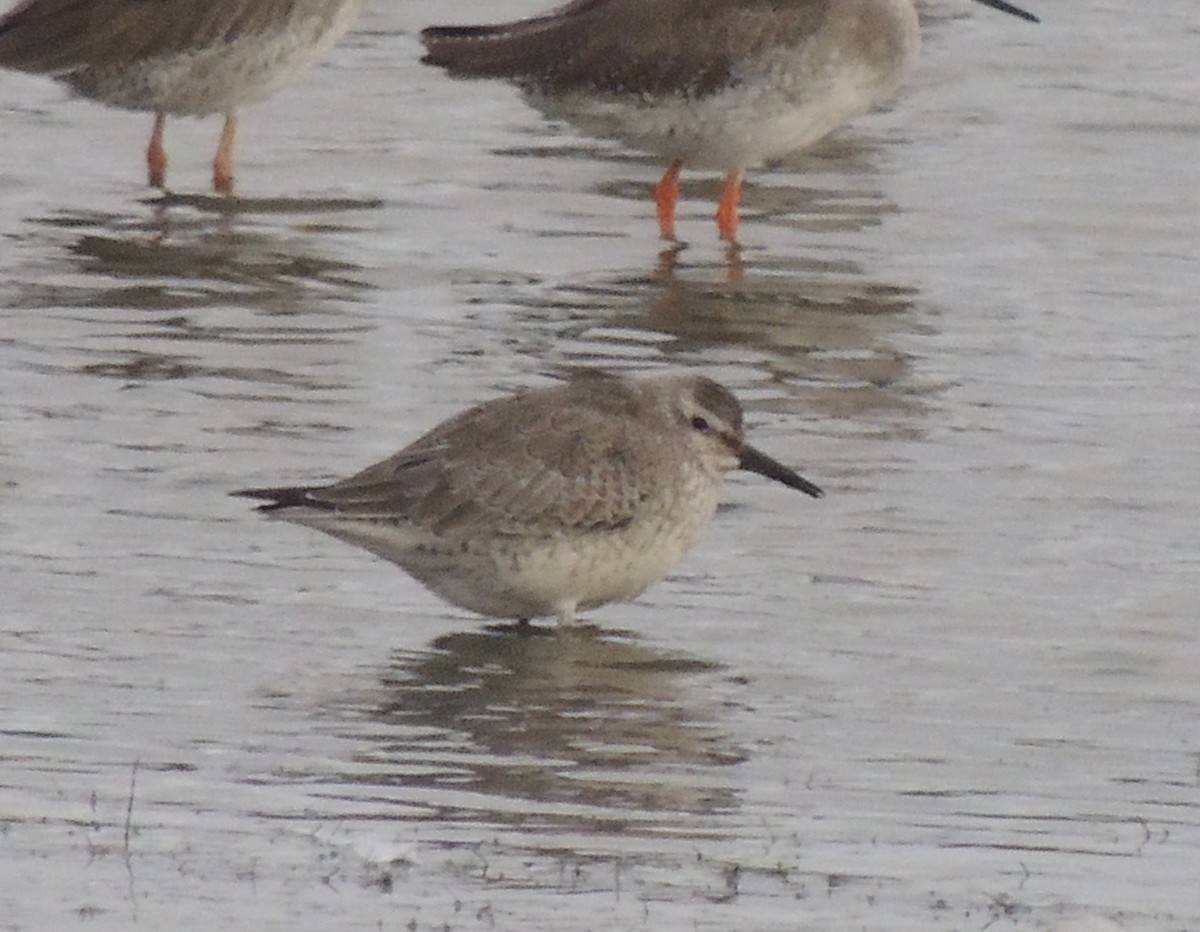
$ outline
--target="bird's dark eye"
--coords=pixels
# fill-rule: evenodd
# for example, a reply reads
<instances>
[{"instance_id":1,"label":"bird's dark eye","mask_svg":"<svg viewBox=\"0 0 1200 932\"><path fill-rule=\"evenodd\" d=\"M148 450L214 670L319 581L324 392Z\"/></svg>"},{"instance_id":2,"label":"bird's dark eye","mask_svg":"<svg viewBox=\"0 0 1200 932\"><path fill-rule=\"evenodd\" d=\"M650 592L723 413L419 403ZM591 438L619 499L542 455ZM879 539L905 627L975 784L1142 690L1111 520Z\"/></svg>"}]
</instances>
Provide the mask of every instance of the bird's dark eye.
<instances>
[{"instance_id":1,"label":"bird's dark eye","mask_svg":"<svg viewBox=\"0 0 1200 932\"><path fill-rule=\"evenodd\" d=\"M701 416L694 416L691 422L693 428L702 433L706 433L710 431L710 426L707 420Z\"/></svg>"}]
</instances>

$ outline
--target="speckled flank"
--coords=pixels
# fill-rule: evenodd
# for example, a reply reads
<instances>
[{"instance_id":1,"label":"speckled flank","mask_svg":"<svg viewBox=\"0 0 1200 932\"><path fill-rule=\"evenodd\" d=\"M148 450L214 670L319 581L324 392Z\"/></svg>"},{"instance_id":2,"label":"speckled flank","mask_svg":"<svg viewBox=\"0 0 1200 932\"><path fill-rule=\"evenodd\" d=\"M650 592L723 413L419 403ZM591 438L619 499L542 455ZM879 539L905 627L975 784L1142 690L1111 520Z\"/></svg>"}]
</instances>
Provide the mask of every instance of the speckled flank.
<instances>
[{"instance_id":1,"label":"speckled flank","mask_svg":"<svg viewBox=\"0 0 1200 932\"><path fill-rule=\"evenodd\" d=\"M727 389L707 378L669 375L640 381L584 372L562 385L499 399L462 412L386 460L330 487L249 490L240 494L271 501L263 509L358 545L395 563L447 601L487 616L524 619L552 614L569 623L577 611L634 598L665 575L695 543L714 515L723 474L740 465L814 496L821 493L814 485L744 443L741 406Z\"/></svg>"},{"instance_id":2,"label":"speckled flank","mask_svg":"<svg viewBox=\"0 0 1200 932\"><path fill-rule=\"evenodd\" d=\"M148 57L131 63L82 68L63 77L78 93L116 107L197 116L228 112L272 95L316 62L339 40L357 16L362 3L354 0L281 23L269 31L187 51Z\"/></svg>"},{"instance_id":3,"label":"speckled flank","mask_svg":"<svg viewBox=\"0 0 1200 932\"><path fill-rule=\"evenodd\" d=\"M737 212L743 170L803 149L893 95L919 53L919 27L912 0L663 0L579 0L547 16L495 26L433 27L421 33L428 52L424 61L463 77L502 77L518 83L535 106L594 135L615 139L670 160L656 193L660 233L674 240L674 210L681 166L722 169L726 176L716 217L721 238L734 241L738 222Z\"/></svg>"},{"instance_id":4,"label":"speckled flank","mask_svg":"<svg viewBox=\"0 0 1200 932\"><path fill-rule=\"evenodd\" d=\"M81 95L115 107L152 112L155 120L146 153L147 178L152 186L165 187L168 160L164 134L167 116L223 114L225 119L213 164L213 187L223 194L232 194L238 108L273 94L320 58L351 27L366 0L159 0L152 3L136 0L26 0L0 19L0 66L55 77Z\"/></svg>"},{"instance_id":5,"label":"speckled flank","mask_svg":"<svg viewBox=\"0 0 1200 932\"><path fill-rule=\"evenodd\" d=\"M322 56L351 27L366 0L216 0L207 4L186 0L162 0L149 4L132 0L97 0L84 4L67 0L32 0L10 11L0 22L0 66L52 76L72 86L78 93L116 107L178 115L226 113L273 93Z\"/></svg>"},{"instance_id":6,"label":"speckled flank","mask_svg":"<svg viewBox=\"0 0 1200 932\"><path fill-rule=\"evenodd\" d=\"M634 147L697 166L723 169L752 167L812 144L842 124L893 95L916 57L920 41L916 14L910 0L798 0L751 5L704 2L684 6L673 0L652 1L633 11L628 0L568 7L561 18L548 17L523 31L516 23L485 34L426 30L427 61L466 76L504 76L521 83L533 103L551 116L563 118L592 134L618 138ZM640 18L648 19L647 28L634 32Z\"/></svg>"}]
</instances>

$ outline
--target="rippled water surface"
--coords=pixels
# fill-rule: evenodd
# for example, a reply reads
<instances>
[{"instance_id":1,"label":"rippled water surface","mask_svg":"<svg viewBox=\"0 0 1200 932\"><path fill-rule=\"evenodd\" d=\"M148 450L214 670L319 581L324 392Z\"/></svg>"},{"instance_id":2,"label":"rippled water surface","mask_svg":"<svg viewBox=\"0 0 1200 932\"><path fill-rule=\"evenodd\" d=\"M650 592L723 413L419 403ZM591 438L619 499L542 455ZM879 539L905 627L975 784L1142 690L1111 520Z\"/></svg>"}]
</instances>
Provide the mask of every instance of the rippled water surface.
<instances>
[{"instance_id":1,"label":"rippled water surface","mask_svg":"<svg viewBox=\"0 0 1200 932\"><path fill-rule=\"evenodd\" d=\"M322 68L243 117L237 200L207 194L216 121L171 123L171 196L141 186L148 119L69 99L51 81L0 73L0 915L5 929L359 929L1200 930L1200 330L1198 29L1193 0L1140 5L1040 0L1038 27L956 0L928 5L924 57L900 99L804 156L748 179L739 254L719 246L711 217L718 179L685 173L680 250L662 252L650 199L661 165L545 120L503 84L453 82L417 64L421 25L542 10L531 0L488 6L418 0L377 6ZM637 372L695 368L731 384L747 403L754 441L828 489L817 503L745 474L732 477L714 528L675 574L635 603L594 611L589 637L514 632L444 606L392 566L309 530L263 519L227 492L246 485L327 480L372 462L465 405L545 378L573 363Z\"/></svg>"}]
</instances>

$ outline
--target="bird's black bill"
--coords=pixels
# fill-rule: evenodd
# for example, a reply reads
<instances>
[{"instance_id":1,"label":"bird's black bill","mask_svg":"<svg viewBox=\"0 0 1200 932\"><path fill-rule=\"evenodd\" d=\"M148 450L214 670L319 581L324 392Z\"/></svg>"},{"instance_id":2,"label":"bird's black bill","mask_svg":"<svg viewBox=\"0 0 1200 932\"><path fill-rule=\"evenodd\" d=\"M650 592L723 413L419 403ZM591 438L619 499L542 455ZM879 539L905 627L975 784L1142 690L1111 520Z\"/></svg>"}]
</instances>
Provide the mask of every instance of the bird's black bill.
<instances>
[{"instance_id":1,"label":"bird's black bill","mask_svg":"<svg viewBox=\"0 0 1200 932\"><path fill-rule=\"evenodd\" d=\"M760 451L748 445L742 448L739 463L739 467L777 481L807 494L815 498L822 497L824 493L822 489L802 477L792 470Z\"/></svg>"},{"instance_id":2,"label":"bird's black bill","mask_svg":"<svg viewBox=\"0 0 1200 932\"><path fill-rule=\"evenodd\" d=\"M259 505L257 511L273 511L279 509L312 504L308 494L314 489L307 487L281 487L277 488L260 488L244 489L231 492L232 496L267 500L267 504Z\"/></svg>"},{"instance_id":3,"label":"bird's black bill","mask_svg":"<svg viewBox=\"0 0 1200 932\"><path fill-rule=\"evenodd\" d=\"M996 10L1008 13L1031 22L1040 22L1038 17L1020 8L1008 3L1003 0L977 0L977 2Z\"/></svg>"}]
</instances>

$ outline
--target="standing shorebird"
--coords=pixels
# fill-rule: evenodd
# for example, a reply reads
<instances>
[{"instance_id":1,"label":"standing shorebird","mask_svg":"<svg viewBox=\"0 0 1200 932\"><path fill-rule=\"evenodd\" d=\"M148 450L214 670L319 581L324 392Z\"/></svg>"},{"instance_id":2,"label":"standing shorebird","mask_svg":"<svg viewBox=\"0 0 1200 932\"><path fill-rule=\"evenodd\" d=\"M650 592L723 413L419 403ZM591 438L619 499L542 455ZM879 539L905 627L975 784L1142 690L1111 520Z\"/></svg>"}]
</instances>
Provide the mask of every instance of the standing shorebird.
<instances>
[{"instance_id":1,"label":"standing shorebird","mask_svg":"<svg viewBox=\"0 0 1200 932\"><path fill-rule=\"evenodd\" d=\"M269 96L317 60L348 30L366 0L25 0L0 19L0 67L48 75L68 83L78 94L124 109L153 111L154 123L146 157L150 185L164 187L167 161L163 139L166 116L224 114L225 121L213 165L213 188L222 193L232 193L237 108Z\"/></svg>"},{"instance_id":2,"label":"standing shorebird","mask_svg":"<svg viewBox=\"0 0 1200 932\"><path fill-rule=\"evenodd\" d=\"M696 542L714 514L724 473L736 468L753 471L817 498L823 493L818 487L744 441L741 405L725 387L703 376L663 376L638 380L585 371L565 383L493 400L452 417L389 458L333 485L242 490L233 494L270 501L259 509L323 531L394 562L443 599L485 616L523 620L555 614L564 626L574 621L576 611L634 598L668 572Z\"/></svg>"},{"instance_id":3,"label":"standing shorebird","mask_svg":"<svg viewBox=\"0 0 1200 932\"><path fill-rule=\"evenodd\" d=\"M504 78L518 82L534 105L594 135L619 138L631 147L666 157L670 163L655 191L662 238L673 240L679 174L685 164L726 171L716 218L721 238L735 242L743 170L808 147L852 118L893 96L918 53L919 31L913 0L576 0L548 15L499 25L430 27L422 32L426 63L443 67L454 76ZM985 5L1035 22L1034 16L1002 0L978 0Z\"/></svg>"}]
</instances>

